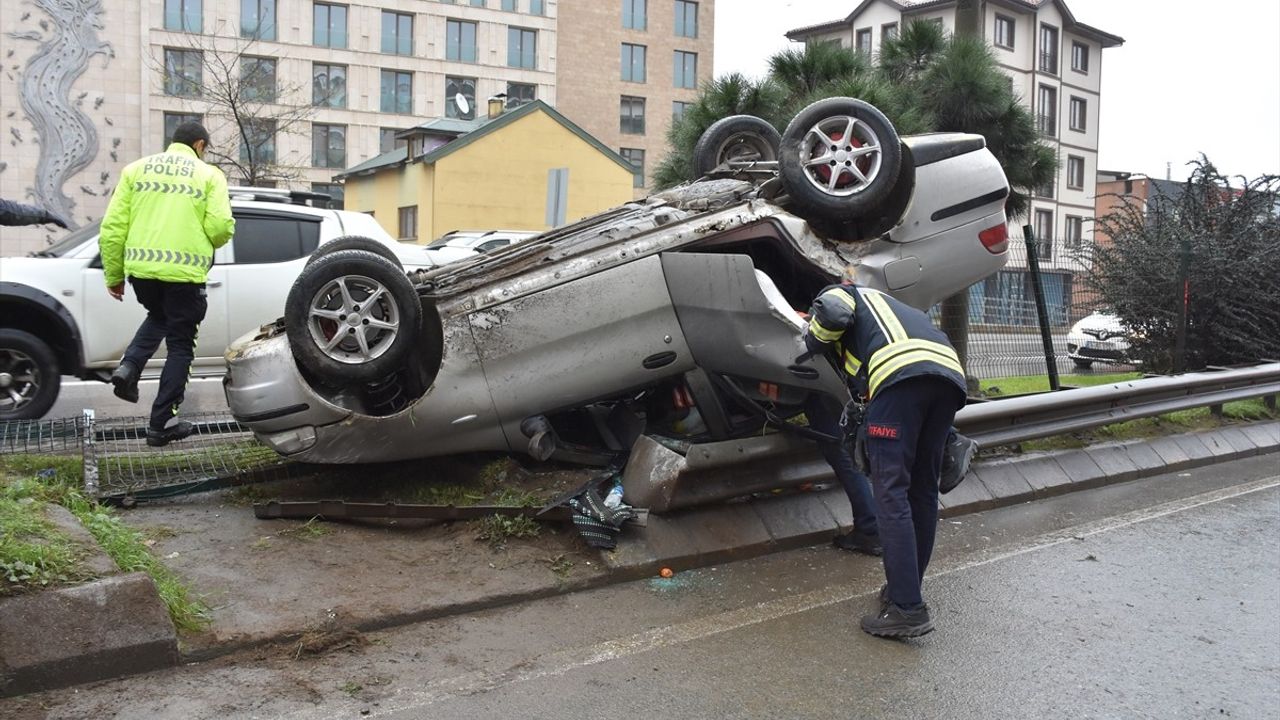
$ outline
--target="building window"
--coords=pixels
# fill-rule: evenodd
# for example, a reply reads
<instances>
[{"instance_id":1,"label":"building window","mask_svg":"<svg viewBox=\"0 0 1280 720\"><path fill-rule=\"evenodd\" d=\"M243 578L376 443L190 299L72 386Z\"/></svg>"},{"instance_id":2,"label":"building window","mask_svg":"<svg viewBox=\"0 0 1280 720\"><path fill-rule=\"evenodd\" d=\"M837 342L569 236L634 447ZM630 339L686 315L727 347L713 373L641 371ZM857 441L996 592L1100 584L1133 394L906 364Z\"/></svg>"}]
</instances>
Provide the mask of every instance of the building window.
<instances>
[{"instance_id":1,"label":"building window","mask_svg":"<svg viewBox=\"0 0 1280 720\"><path fill-rule=\"evenodd\" d=\"M240 162L257 165L272 164L276 163L276 149L275 144L276 124L275 120L256 118L242 121L242 135L239 154Z\"/></svg>"},{"instance_id":2,"label":"building window","mask_svg":"<svg viewBox=\"0 0 1280 720\"><path fill-rule=\"evenodd\" d=\"M855 36L855 51L869 56L872 52L872 32L871 28L864 28L856 31Z\"/></svg>"},{"instance_id":3,"label":"building window","mask_svg":"<svg viewBox=\"0 0 1280 720\"><path fill-rule=\"evenodd\" d=\"M634 176L633 187L638 188L644 187L645 183L644 166L645 152L643 149L627 148L620 148L620 154L624 160L631 164L634 170Z\"/></svg>"},{"instance_id":4,"label":"building window","mask_svg":"<svg viewBox=\"0 0 1280 720\"><path fill-rule=\"evenodd\" d=\"M675 0L674 6L675 12L675 35L679 37L698 38L698 3L687 0Z\"/></svg>"},{"instance_id":5,"label":"building window","mask_svg":"<svg viewBox=\"0 0 1280 720\"><path fill-rule=\"evenodd\" d=\"M450 118L470 120L475 118L476 106L476 78L447 76L445 80L445 116ZM459 94L465 99L466 105L465 111L460 107L457 98Z\"/></svg>"},{"instance_id":6,"label":"building window","mask_svg":"<svg viewBox=\"0 0 1280 720\"><path fill-rule=\"evenodd\" d=\"M401 131L396 128L385 128L380 128L380 153L386 153L401 147L407 147L408 143L406 139L395 137Z\"/></svg>"},{"instance_id":7,"label":"building window","mask_svg":"<svg viewBox=\"0 0 1280 720\"><path fill-rule=\"evenodd\" d=\"M1056 137L1057 90L1053 87L1042 84L1039 88L1037 115L1039 131L1046 137Z\"/></svg>"},{"instance_id":8,"label":"building window","mask_svg":"<svg viewBox=\"0 0 1280 720\"><path fill-rule=\"evenodd\" d=\"M344 5L336 5L321 3L316 3L313 7L313 44L317 46L342 49L347 47L347 29L348 7Z\"/></svg>"},{"instance_id":9,"label":"building window","mask_svg":"<svg viewBox=\"0 0 1280 720\"><path fill-rule=\"evenodd\" d=\"M276 100L277 88L277 60L270 58L243 56L240 62L241 88L241 98L253 102L270 102Z\"/></svg>"},{"instance_id":10,"label":"building window","mask_svg":"<svg viewBox=\"0 0 1280 720\"><path fill-rule=\"evenodd\" d=\"M1040 71L1056 75L1058 71L1058 29L1049 25L1041 24L1040 34L1039 67Z\"/></svg>"},{"instance_id":11,"label":"building window","mask_svg":"<svg viewBox=\"0 0 1280 720\"><path fill-rule=\"evenodd\" d=\"M676 50L674 54L674 69L673 74L675 88L697 88L697 53Z\"/></svg>"},{"instance_id":12,"label":"building window","mask_svg":"<svg viewBox=\"0 0 1280 720\"><path fill-rule=\"evenodd\" d=\"M173 137L179 125L189 122L203 122L203 116L199 114L178 113L164 112L164 144L162 149L167 148L173 141Z\"/></svg>"},{"instance_id":13,"label":"building window","mask_svg":"<svg viewBox=\"0 0 1280 720\"><path fill-rule=\"evenodd\" d=\"M514 12L518 12L517 0L502 0L501 9L505 11Z\"/></svg>"},{"instance_id":14,"label":"building window","mask_svg":"<svg viewBox=\"0 0 1280 720\"><path fill-rule=\"evenodd\" d=\"M202 32L202 0L164 0L164 26L166 30L197 33Z\"/></svg>"},{"instance_id":15,"label":"building window","mask_svg":"<svg viewBox=\"0 0 1280 720\"><path fill-rule=\"evenodd\" d=\"M347 104L347 94L346 81L347 67L342 65L332 65L316 63L313 66L313 105L322 107L345 108Z\"/></svg>"},{"instance_id":16,"label":"building window","mask_svg":"<svg viewBox=\"0 0 1280 720\"><path fill-rule=\"evenodd\" d=\"M1015 46L1015 19L1003 15L997 14L995 18L994 34L993 41L996 46L1012 50Z\"/></svg>"},{"instance_id":17,"label":"building window","mask_svg":"<svg viewBox=\"0 0 1280 720\"><path fill-rule=\"evenodd\" d=\"M381 14L382 35L381 52L390 54L413 55L413 15L383 10Z\"/></svg>"},{"instance_id":18,"label":"building window","mask_svg":"<svg viewBox=\"0 0 1280 720\"><path fill-rule=\"evenodd\" d=\"M508 82L506 93L507 95L506 106L507 109L513 109L537 100L537 86L532 84Z\"/></svg>"},{"instance_id":19,"label":"building window","mask_svg":"<svg viewBox=\"0 0 1280 720\"><path fill-rule=\"evenodd\" d=\"M545 5L544 0L530 0L529 7L529 14L537 16L541 16L545 15Z\"/></svg>"},{"instance_id":20,"label":"building window","mask_svg":"<svg viewBox=\"0 0 1280 720\"><path fill-rule=\"evenodd\" d=\"M898 23L889 23L881 25L881 40L882 44L887 41L893 40L898 37L899 28Z\"/></svg>"},{"instance_id":21,"label":"building window","mask_svg":"<svg viewBox=\"0 0 1280 720\"><path fill-rule=\"evenodd\" d=\"M312 166L322 168L346 168L346 125L329 125L316 123L312 127L313 131L312 144Z\"/></svg>"},{"instance_id":22,"label":"building window","mask_svg":"<svg viewBox=\"0 0 1280 720\"><path fill-rule=\"evenodd\" d=\"M1055 197L1056 185L1056 177L1050 177L1045 183L1034 188L1033 192L1036 196L1048 199L1052 199Z\"/></svg>"},{"instance_id":23,"label":"building window","mask_svg":"<svg viewBox=\"0 0 1280 720\"><path fill-rule=\"evenodd\" d=\"M171 96L194 97L199 95L202 82L202 55L201 51L171 49L165 48L164 53L165 67L164 72L164 93Z\"/></svg>"},{"instance_id":24,"label":"building window","mask_svg":"<svg viewBox=\"0 0 1280 720\"><path fill-rule=\"evenodd\" d=\"M1069 155L1067 166L1067 186L1071 189L1082 190L1084 186L1085 166L1085 161L1083 157Z\"/></svg>"},{"instance_id":25,"label":"building window","mask_svg":"<svg viewBox=\"0 0 1280 720\"><path fill-rule=\"evenodd\" d=\"M1065 216L1065 235L1064 242L1067 247L1075 249L1081 246L1083 239L1083 218L1078 216Z\"/></svg>"},{"instance_id":26,"label":"building window","mask_svg":"<svg viewBox=\"0 0 1280 720\"><path fill-rule=\"evenodd\" d=\"M1041 260L1052 260L1053 252L1053 239L1054 219L1052 210L1037 209L1034 214L1033 229L1035 236L1035 242Z\"/></svg>"},{"instance_id":27,"label":"building window","mask_svg":"<svg viewBox=\"0 0 1280 720\"><path fill-rule=\"evenodd\" d=\"M418 209L416 205L413 206L401 207L398 212L398 238L402 240L416 240L418 231Z\"/></svg>"},{"instance_id":28,"label":"building window","mask_svg":"<svg viewBox=\"0 0 1280 720\"><path fill-rule=\"evenodd\" d=\"M681 101L673 101L672 106L672 119L674 123L682 119L693 103Z\"/></svg>"},{"instance_id":29,"label":"building window","mask_svg":"<svg viewBox=\"0 0 1280 720\"><path fill-rule=\"evenodd\" d=\"M381 70L381 77L380 110L387 113L412 113L412 73L403 71Z\"/></svg>"},{"instance_id":30,"label":"building window","mask_svg":"<svg viewBox=\"0 0 1280 720\"><path fill-rule=\"evenodd\" d=\"M1083 43L1077 41L1073 41L1072 46L1072 69L1083 74L1087 74L1089 70L1089 46Z\"/></svg>"},{"instance_id":31,"label":"building window","mask_svg":"<svg viewBox=\"0 0 1280 720\"><path fill-rule=\"evenodd\" d=\"M486 7L486 0L470 0L470 5L474 7Z\"/></svg>"},{"instance_id":32,"label":"building window","mask_svg":"<svg viewBox=\"0 0 1280 720\"><path fill-rule=\"evenodd\" d=\"M645 98L622 96L620 110L620 132L624 134L632 134L641 135L645 134Z\"/></svg>"},{"instance_id":33,"label":"building window","mask_svg":"<svg viewBox=\"0 0 1280 720\"><path fill-rule=\"evenodd\" d=\"M477 62L477 47L476 43L477 31L477 24L473 22L454 20L448 20L446 24L447 37L446 42L446 59L465 62Z\"/></svg>"},{"instance_id":34,"label":"building window","mask_svg":"<svg viewBox=\"0 0 1280 720\"><path fill-rule=\"evenodd\" d=\"M622 14L622 24L623 28L643 31L647 29L647 0L622 0L623 5Z\"/></svg>"},{"instance_id":35,"label":"building window","mask_svg":"<svg viewBox=\"0 0 1280 720\"><path fill-rule=\"evenodd\" d=\"M646 47L642 45L636 45L624 43L621 46L621 79L624 81L642 83L646 82Z\"/></svg>"},{"instance_id":36,"label":"building window","mask_svg":"<svg viewBox=\"0 0 1280 720\"><path fill-rule=\"evenodd\" d=\"M1087 127L1087 101L1081 97L1072 96L1070 100L1069 115L1069 126L1071 130L1082 132L1086 131Z\"/></svg>"},{"instance_id":37,"label":"building window","mask_svg":"<svg viewBox=\"0 0 1280 720\"><path fill-rule=\"evenodd\" d=\"M320 193L328 195L330 199L328 207L332 209L339 210L344 209L345 200L344 185L337 183L312 183L311 188L312 192Z\"/></svg>"},{"instance_id":38,"label":"building window","mask_svg":"<svg viewBox=\"0 0 1280 720\"><path fill-rule=\"evenodd\" d=\"M513 27L509 27L508 32L508 66L516 68L536 69L537 42L537 34L535 30Z\"/></svg>"},{"instance_id":39,"label":"building window","mask_svg":"<svg viewBox=\"0 0 1280 720\"><path fill-rule=\"evenodd\" d=\"M276 0L241 0L241 24L240 31L241 37L272 41L276 40Z\"/></svg>"}]
</instances>

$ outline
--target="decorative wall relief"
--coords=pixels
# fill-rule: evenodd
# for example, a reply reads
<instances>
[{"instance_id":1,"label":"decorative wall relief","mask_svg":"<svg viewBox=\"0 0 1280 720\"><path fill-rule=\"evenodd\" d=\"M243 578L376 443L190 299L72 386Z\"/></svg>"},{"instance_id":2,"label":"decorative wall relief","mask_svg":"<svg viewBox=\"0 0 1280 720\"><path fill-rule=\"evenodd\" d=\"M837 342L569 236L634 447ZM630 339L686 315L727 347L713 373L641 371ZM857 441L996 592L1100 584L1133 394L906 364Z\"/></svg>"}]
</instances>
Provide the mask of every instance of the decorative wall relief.
<instances>
[{"instance_id":1,"label":"decorative wall relief","mask_svg":"<svg viewBox=\"0 0 1280 720\"><path fill-rule=\"evenodd\" d=\"M65 182L88 165L98 154L98 133L91 119L80 109L83 99L71 100L71 90L74 83L87 69L90 57L104 55L103 68L115 57L110 44L99 39L99 32L104 30L102 0L29 0L51 18L39 22L41 30L11 32L10 37L35 41L41 43L21 71L19 93L23 110L35 129L40 148L35 184L32 193L37 204L67 220L72 228L78 227L74 213L75 202L62 191Z\"/></svg>"}]
</instances>

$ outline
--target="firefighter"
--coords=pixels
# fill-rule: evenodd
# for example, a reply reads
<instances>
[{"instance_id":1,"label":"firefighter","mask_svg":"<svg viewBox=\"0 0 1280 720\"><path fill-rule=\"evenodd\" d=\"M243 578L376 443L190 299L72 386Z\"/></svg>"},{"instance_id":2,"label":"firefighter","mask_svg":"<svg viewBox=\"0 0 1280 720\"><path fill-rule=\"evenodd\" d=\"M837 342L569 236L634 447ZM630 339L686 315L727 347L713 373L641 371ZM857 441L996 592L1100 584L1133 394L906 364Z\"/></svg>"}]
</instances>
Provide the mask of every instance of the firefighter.
<instances>
[{"instance_id":1,"label":"firefighter","mask_svg":"<svg viewBox=\"0 0 1280 720\"><path fill-rule=\"evenodd\" d=\"M879 611L861 618L862 630L883 637L913 637L929 633L934 627L921 593L921 583L932 552L938 515L938 486L944 446L957 411L963 406L967 395L963 372L953 347L924 313L874 289L851 284L828 286L814 301L805 341L810 352L837 357L853 387L865 385L869 399L864 429L887 584L881 590Z\"/></svg>"},{"instance_id":2,"label":"firefighter","mask_svg":"<svg viewBox=\"0 0 1280 720\"><path fill-rule=\"evenodd\" d=\"M180 124L166 150L125 166L101 224L99 244L108 294L122 302L126 277L147 314L111 378L115 395L129 402L138 402L138 376L163 340L168 351L145 437L148 446L162 446L192 434L192 423L177 420L194 356L198 327L207 310L206 281L215 251L230 239L235 229L225 176L219 169L201 160L209 144L209 133L198 122Z\"/></svg>"}]
</instances>

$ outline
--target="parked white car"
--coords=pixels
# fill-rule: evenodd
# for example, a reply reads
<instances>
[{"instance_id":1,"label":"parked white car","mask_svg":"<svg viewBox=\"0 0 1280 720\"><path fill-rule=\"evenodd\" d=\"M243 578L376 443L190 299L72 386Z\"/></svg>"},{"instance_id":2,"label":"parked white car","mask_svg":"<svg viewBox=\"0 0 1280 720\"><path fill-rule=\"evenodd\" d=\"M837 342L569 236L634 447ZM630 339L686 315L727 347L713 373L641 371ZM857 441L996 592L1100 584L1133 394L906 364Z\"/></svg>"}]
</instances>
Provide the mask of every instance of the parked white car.
<instances>
[{"instance_id":1,"label":"parked white car","mask_svg":"<svg viewBox=\"0 0 1280 720\"><path fill-rule=\"evenodd\" d=\"M0 258L0 421L41 417L57 399L62 374L104 381L117 364L146 313L128 288L124 303L114 302L107 294L98 249L98 223L76 230L54 245L27 257ZM422 246L395 242L368 214L327 209L306 204L316 194L256 188L231 188L232 207L237 223L234 239L217 251L208 276L208 312L200 328L193 375L220 375L225 371L224 353L231 340L282 315L287 293L311 256L337 239L358 236L370 239L409 272L436 264ZM148 365L153 375L163 363L164 347Z\"/></svg>"},{"instance_id":2,"label":"parked white car","mask_svg":"<svg viewBox=\"0 0 1280 720\"><path fill-rule=\"evenodd\" d=\"M1129 334L1119 317L1105 310L1098 310L1073 325L1067 337L1068 354L1078 369L1089 369L1095 362L1112 363L1130 363L1129 353L1130 347Z\"/></svg>"},{"instance_id":3,"label":"parked white car","mask_svg":"<svg viewBox=\"0 0 1280 720\"><path fill-rule=\"evenodd\" d=\"M535 236L538 232L513 230L490 230L488 231L452 231L431 242L426 248L433 257L437 264L445 264L501 249Z\"/></svg>"}]
</instances>

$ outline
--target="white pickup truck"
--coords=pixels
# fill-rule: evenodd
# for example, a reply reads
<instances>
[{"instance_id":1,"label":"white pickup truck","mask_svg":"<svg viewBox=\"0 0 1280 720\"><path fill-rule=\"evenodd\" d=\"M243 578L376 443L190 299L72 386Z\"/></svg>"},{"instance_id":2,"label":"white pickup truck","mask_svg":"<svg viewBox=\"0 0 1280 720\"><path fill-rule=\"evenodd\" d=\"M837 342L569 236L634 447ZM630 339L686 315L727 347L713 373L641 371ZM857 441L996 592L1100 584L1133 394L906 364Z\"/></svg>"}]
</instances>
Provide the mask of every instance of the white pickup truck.
<instances>
[{"instance_id":1,"label":"white pickup truck","mask_svg":"<svg viewBox=\"0 0 1280 720\"><path fill-rule=\"evenodd\" d=\"M146 312L127 289L124 303L113 301L106 292L97 241L98 223L78 229L50 247L26 257L0 257L0 421L41 417L56 401L62 375L105 380L114 369ZM193 375L217 375L225 371L224 352L231 340L282 315L288 291L312 254L337 238L360 236L384 245L407 271L437 264L423 246L395 242L369 214L321 208L327 197L311 193L270 189L230 188L237 229L232 241L217 251L208 276L208 312L200 328ZM154 374L163 363L164 346L147 368Z\"/></svg>"}]
</instances>

